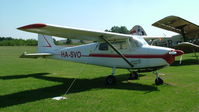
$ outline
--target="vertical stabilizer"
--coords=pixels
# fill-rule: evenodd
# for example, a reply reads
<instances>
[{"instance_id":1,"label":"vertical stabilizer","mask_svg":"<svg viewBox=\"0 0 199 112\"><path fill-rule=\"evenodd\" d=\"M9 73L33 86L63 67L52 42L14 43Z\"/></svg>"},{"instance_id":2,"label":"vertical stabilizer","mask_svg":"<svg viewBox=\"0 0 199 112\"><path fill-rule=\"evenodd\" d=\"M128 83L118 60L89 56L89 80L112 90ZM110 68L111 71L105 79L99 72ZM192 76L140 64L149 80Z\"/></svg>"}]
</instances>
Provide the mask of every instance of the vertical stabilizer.
<instances>
[{"instance_id":1,"label":"vertical stabilizer","mask_svg":"<svg viewBox=\"0 0 199 112\"><path fill-rule=\"evenodd\" d=\"M52 37L53 36L41 35L43 34L38 34L38 51L41 52L48 52L52 50L54 50L52 49L56 47L56 45L54 43L54 41Z\"/></svg>"}]
</instances>

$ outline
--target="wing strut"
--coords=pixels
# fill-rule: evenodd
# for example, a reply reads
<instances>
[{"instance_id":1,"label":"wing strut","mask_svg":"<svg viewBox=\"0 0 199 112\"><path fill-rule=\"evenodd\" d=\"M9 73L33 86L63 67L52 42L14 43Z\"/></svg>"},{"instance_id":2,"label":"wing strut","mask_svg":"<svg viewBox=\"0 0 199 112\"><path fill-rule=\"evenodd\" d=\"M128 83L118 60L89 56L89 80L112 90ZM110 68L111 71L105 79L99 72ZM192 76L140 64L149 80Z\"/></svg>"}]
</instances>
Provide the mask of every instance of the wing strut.
<instances>
[{"instance_id":1,"label":"wing strut","mask_svg":"<svg viewBox=\"0 0 199 112\"><path fill-rule=\"evenodd\" d=\"M127 60L127 59L124 55L120 53L120 51L113 46L106 38L103 37L105 36L100 36L102 40L103 39L115 52L123 58L123 60L133 68L135 66L128 61L130 60Z\"/></svg>"}]
</instances>

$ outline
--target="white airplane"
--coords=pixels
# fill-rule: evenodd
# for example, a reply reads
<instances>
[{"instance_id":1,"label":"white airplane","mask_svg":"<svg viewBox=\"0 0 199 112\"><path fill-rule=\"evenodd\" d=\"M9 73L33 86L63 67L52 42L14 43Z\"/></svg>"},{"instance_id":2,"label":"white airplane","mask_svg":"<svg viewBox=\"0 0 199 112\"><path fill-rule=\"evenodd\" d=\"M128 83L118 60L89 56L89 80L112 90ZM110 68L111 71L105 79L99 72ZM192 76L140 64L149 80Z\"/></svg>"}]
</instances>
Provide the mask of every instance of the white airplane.
<instances>
[{"instance_id":1,"label":"white airplane","mask_svg":"<svg viewBox=\"0 0 199 112\"><path fill-rule=\"evenodd\" d=\"M47 58L65 60L95 65L108 67L112 68L112 75L109 75L106 79L106 84L112 84L116 83L116 79L114 75L116 68L129 69L131 78L138 78L138 73L142 72L146 72L153 71L156 76L155 83L157 85L163 84L163 80L161 79L156 71L169 65L175 61L175 57L183 54L183 51L163 47L151 46L146 42L142 36L136 35L130 35L114 33L109 32L97 31L75 28L67 27L51 25L47 24L32 24L17 28L20 30L36 33L38 34L38 53L34 53L30 54L25 53L20 56L23 58L34 58L43 57ZM91 40L96 42L88 44L78 46L70 47L57 46L54 44L52 36L75 39L86 40Z\"/></svg>"}]
</instances>

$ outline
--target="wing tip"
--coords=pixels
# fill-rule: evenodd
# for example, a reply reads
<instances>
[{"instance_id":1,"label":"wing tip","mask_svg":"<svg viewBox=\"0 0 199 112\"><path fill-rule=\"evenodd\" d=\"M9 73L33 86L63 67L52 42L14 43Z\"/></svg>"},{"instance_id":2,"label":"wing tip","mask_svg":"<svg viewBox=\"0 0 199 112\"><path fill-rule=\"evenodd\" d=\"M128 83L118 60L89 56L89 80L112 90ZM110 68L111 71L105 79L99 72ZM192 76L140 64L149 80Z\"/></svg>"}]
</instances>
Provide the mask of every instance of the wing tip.
<instances>
[{"instance_id":1,"label":"wing tip","mask_svg":"<svg viewBox=\"0 0 199 112\"><path fill-rule=\"evenodd\" d=\"M31 29L38 28L42 28L48 25L41 23L35 23L37 24L32 24L24 26L23 26L16 29L22 30Z\"/></svg>"}]
</instances>

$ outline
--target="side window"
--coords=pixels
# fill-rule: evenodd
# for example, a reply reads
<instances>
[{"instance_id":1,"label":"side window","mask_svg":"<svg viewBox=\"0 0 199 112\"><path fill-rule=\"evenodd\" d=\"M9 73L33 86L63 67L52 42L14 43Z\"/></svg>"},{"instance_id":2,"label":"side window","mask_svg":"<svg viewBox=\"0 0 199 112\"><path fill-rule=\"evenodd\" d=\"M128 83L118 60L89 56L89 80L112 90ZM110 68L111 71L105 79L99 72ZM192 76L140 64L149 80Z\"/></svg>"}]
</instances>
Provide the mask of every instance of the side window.
<instances>
[{"instance_id":1,"label":"side window","mask_svg":"<svg viewBox=\"0 0 199 112\"><path fill-rule=\"evenodd\" d=\"M112 42L112 43L114 46L115 47L118 49L127 49L128 45L127 46L127 42L122 41L120 42Z\"/></svg>"},{"instance_id":2,"label":"side window","mask_svg":"<svg viewBox=\"0 0 199 112\"><path fill-rule=\"evenodd\" d=\"M100 43L99 48L99 50L108 50L108 44L106 43Z\"/></svg>"}]
</instances>

